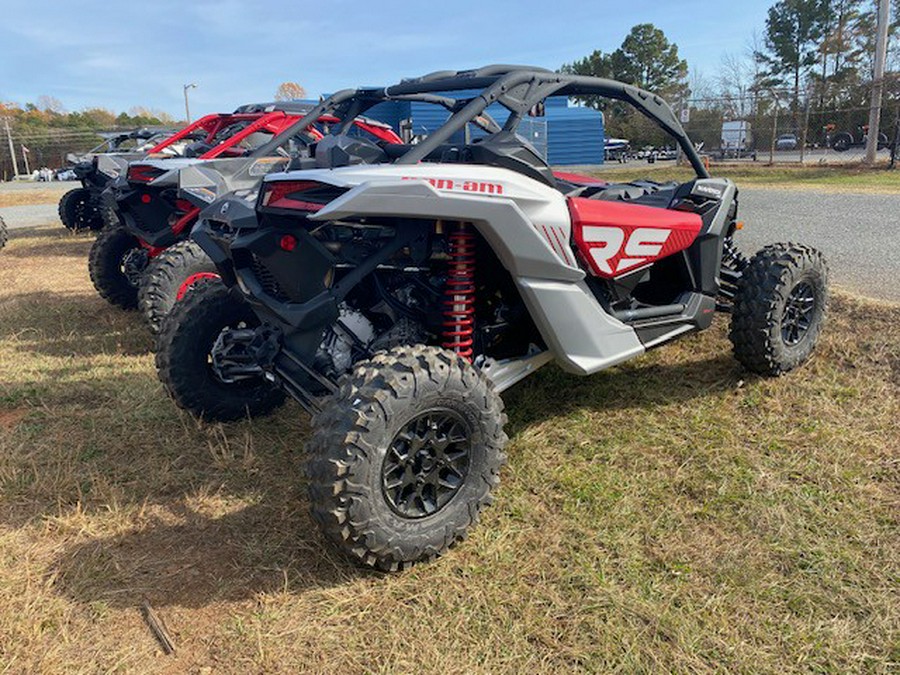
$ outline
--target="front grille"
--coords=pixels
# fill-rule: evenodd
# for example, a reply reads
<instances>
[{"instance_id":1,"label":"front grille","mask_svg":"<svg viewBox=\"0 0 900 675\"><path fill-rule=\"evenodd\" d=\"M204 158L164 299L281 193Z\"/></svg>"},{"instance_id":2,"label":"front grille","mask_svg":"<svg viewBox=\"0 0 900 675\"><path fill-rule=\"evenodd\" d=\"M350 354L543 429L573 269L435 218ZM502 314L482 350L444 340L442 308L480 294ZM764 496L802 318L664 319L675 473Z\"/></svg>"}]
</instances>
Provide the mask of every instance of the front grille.
<instances>
[{"instance_id":1,"label":"front grille","mask_svg":"<svg viewBox=\"0 0 900 675\"><path fill-rule=\"evenodd\" d=\"M290 300L282 290L278 282L274 276L256 255L252 253L251 267L254 275L267 294L282 302Z\"/></svg>"}]
</instances>

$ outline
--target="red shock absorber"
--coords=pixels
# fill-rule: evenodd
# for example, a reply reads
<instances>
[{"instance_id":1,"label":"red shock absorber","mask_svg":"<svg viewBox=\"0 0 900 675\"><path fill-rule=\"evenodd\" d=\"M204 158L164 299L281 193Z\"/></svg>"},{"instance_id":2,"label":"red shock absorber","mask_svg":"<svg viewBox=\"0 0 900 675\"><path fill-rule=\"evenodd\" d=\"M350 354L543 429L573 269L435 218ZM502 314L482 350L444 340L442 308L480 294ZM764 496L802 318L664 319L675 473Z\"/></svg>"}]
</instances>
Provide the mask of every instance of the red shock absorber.
<instances>
[{"instance_id":1,"label":"red shock absorber","mask_svg":"<svg viewBox=\"0 0 900 675\"><path fill-rule=\"evenodd\" d=\"M476 290L474 277L475 271L475 236L469 223L460 223L449 235L449 265L444 294L443 347L456 353L470 362L473 358L475 299Z\"/></svg>"}]
</instances>

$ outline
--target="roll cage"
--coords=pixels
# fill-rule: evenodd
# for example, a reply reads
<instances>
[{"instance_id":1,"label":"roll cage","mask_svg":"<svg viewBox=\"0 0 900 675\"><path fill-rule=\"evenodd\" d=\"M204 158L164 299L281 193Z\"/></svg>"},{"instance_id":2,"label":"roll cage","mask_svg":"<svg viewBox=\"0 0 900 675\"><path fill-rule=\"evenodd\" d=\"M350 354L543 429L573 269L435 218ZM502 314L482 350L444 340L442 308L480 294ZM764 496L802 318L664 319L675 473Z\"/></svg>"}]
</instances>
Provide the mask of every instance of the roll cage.
<instances>
[{"instance_id":1,"label":"roll cage","mask_svg":"<svg viewBox=\"0 0 900 675\"><path fill-rule=\"evenodd\" d=\"M193 139L199 134L203 143L215 146L201 156L206 159L218 157L257 131L266 131L276 135L295 122L299 116L304 115L313 107L309 104L294 102L279 103L251 104L238 107L233 113L223 114L212 114L201 117L153 147L147 152L151 155L161 152L172 145L186 139ZM225 139L217 138L222 132L236 125L243 125L241 129L230 135Z\"/></svg>"},{"instance_id":2,"label":"roll cage","mask_svg":"<svg viewBox=\"0 0 900 675\"><path fill-rule=\"evenodd\" d=\"M430 157L468 124L472 122L491 134L514 134L520 122L550 96L582 97L587 96L602 96L630 104L674 138L699 178L709 178L709 173L679 121L668 104L660 97L632 85L608 79L564 74L529 66L493 65L477 69L460 71L440 71L382 88L351 89L339 91L321 103L290 130L295 134L309 126L318 115L333 114L343 121L336 133L342 133L354 118L365 113L377 104L388 101L418 101L441 105L451 113L449 119L420 143L409 147L393 161L398 164L415 164ZM496 102L511 113L501 128L485 111ZM477 95L458 99L444 94L480 89ZM255 151L261 155L269 153L277 146L271 140Z\"/></svg>"}]
</instances>

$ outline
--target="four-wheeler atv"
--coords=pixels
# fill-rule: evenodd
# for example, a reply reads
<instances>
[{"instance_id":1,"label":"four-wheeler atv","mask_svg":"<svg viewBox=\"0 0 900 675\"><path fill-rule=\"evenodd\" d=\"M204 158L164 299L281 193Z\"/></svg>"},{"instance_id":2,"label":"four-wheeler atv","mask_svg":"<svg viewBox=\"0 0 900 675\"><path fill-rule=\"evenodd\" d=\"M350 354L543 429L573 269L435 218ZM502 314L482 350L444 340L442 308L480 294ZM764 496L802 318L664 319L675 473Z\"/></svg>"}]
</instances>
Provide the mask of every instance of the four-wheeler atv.
<instances>
[{"instance_id":1,"label":"four-wheeler atv","mask_svg":"<svg viewBox=\"0 0 900 675\"><path fill-rule=\"evenodd\" d=\"M506 456L502 392L553 359L571 374L590 375L710 325L717 310L731 312L730 336L736 358L752 372L778 376L808 359L822 330L827 298L827 270L820 252L799 244L771 244L747 261L734 247L738 192L731 180L711 178L675 115L661 98L623 83L527 68L492 66L473 71L437 73L354 98L360 114L386 96L411 99L439 91L463 97L446 123L417 145L383 147L365 140L336 137L330 143L349 152L332 154L330 168L268 174L253 205L241 194L222 198L205 209L192 237L217 263L222 280L196 283L166 318L158 341L157 368L166 389L180 406L206 419L229 419L272 410L287 392L314 416L307 472L312 513L328 538L361 563L391 570L438 556L463 537L492 498ZM558 180L532 146L515 133L520 120L548 96L602 96L632 105L674 138L697 175L682 184L635 183L574 186ZM456 142L460 131L495 101L510 110L503 128L472 143ZM369 165L351 165L363 156Z\"/></svg>"},{"instance_id":2,"label":"four-wheeler atv","mask_svg":"<svg viewBox=\"0 0 900 675\"><path fill-rule=\"evenodd\" d=\"M103 202L101 194L112 182L126 171L129 162L148 157L159 159L178 157L216 156L243 153L238 147L260 129L276 131L291 120L286 120L287 114L301 114L312 107L308 104L292 103L257 103L240 106L233 113L207 114L175 133L154 134L141 146L125 150L119 142L112 152L88 154L80 158L73 169L83 186L67 192L59 202L59 215L64 226L73 230L87 229L100 230L104 225L117 222L116 216ZM141 140L149 132L145 130L132 135ZM249 125L256 125L255 129L247 131Z\"/></svg>"},{"instance_id":3,"label":"four-wheeler atv","mask_svg":"<svg viewBox=\"0 0 900 675\"><path fill-rule=\"evenodd\" d=\"M261 139L268 141L260 145L258 138L248 154L235 157L220 146L196 159L188 158L161 161L149 159L131 163L126 174L118 179L104 196L107 201L114 202L120 224L101 232L91 251L89 272L99 293L112 303L127 308L141 306L153 333L176 299L191 282L215 273L213 262L187 239L200 210L219 195L236 189L252 190L257 187L265 173L286 168L291 161L302 162L302 153L324 136L317 127L336 123L338 118L325 114L291 115L291 122ZM354 119L353 130L386 143L399 143L400 139L388 125L368 119Z\"/></svg>"}]
</instances>

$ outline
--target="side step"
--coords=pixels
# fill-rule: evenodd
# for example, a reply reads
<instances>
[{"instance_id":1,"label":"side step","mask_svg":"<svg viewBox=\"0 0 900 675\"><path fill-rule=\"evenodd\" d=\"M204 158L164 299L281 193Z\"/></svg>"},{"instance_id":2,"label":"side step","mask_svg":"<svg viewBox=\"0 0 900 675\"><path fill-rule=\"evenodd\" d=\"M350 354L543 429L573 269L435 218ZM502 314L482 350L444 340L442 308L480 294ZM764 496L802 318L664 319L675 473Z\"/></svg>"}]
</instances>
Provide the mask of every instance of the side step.
<instances>
[{"instance_id":1,"label":"side step","mask_svg":"<svg viewBox=\"0 0 900 675\"><path fill-rule=\"evenodd\" d=\"M686 309L686 304L672 304L666 305L649 307L620 311L614 313L615 318L625 323L632 323L638 321L663 317L668 316L680 316Z\"/></svg>"}]
</instances>

